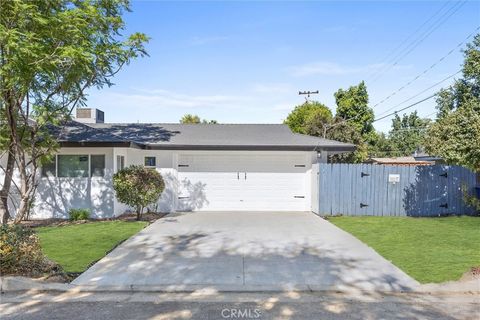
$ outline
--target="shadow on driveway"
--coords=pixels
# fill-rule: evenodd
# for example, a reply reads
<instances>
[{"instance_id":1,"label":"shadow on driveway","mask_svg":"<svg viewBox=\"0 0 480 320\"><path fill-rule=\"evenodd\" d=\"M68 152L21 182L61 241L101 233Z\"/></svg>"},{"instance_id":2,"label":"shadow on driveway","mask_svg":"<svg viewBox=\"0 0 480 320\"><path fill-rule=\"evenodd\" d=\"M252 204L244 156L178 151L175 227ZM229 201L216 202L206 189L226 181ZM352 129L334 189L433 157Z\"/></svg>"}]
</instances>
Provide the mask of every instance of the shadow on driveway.
<instances>
[{"instance_id":1,"label":"shadow on driveway","mask_svg":"<svg viewBox=\"0 0 480 320\"><path fill-rule=\"evenodd\" d=\"M349 234L310 212L195 212L171 215L159 220L125 242L72 282L76 284L97 287L129 287L156 286L179 290L187 290L192 287L211 286L220 289L237 291L298 289L305 290L346 290L407 291L416 287L418 283L387 261L373 250Z\"/></svg>"}]
</instances>

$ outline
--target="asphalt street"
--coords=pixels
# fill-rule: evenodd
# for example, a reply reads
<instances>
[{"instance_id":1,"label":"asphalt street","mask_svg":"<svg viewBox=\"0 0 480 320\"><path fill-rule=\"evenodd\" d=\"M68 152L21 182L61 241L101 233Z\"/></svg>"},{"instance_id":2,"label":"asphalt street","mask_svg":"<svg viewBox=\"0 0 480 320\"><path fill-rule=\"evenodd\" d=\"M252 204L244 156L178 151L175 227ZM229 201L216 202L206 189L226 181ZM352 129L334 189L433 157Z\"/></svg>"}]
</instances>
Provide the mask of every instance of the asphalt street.
<instances>
[{"instance_id":1,"label":"asphalt street","mask_svg":"<svg viewBox=\"0 0 480 320\"><path fill-rule=\"evenodd\" d=\"M71 320L82 319L153 319L157 320L194 319L356 319L480 319L480 295L433 296L429 295L403 294L388 295L360 293L355 294L282 292L274 293L233 293L201 292L168 294L164 293L60 293L29 292L31 293L2 293L0 307L1 319L31 319L40 320L67 319Z\"/></svg>"}]
</instances>

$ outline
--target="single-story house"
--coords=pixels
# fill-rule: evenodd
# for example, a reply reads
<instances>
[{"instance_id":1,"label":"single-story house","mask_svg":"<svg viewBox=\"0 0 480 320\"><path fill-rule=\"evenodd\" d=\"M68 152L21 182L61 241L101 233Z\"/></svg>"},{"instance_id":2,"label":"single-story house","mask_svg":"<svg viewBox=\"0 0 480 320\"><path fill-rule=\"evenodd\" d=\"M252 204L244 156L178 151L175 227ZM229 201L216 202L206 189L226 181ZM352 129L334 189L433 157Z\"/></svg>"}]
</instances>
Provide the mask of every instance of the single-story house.
<instances>
[{"instance_id":1,"label":"single-story house","mask_svg":"<svg viewBox=\"0 0 480 320\"><path fill-rule=\"evenodd\" d=\"M327 155L355 151L355 145L290 132L288 126L281 124L174 124L152 123L104 123L103 111L91 108L77 109L77 118L56 131L60 147L54 162L42 168L32 218L66 217L69 208L89 208L94 217L109 217L121 214L130 208L117 201L112 185L112 175L123 167L131 165L142 165L157 169L164 177L166 188L153 210L165 212L199 210L253 210L262 211L281 210L310 211L319 189L316 174L311 167L318 162L327 162Z\"/></svg>"}]
</instances>

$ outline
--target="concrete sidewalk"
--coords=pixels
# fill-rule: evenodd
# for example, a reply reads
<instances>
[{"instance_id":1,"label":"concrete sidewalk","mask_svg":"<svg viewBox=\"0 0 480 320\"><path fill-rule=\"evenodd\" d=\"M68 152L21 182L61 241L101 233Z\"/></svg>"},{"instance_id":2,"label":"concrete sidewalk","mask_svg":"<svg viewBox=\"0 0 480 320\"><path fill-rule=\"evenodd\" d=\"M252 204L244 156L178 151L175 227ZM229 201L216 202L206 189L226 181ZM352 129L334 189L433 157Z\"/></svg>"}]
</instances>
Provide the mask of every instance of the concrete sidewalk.
<instances>
[{"instance_id":1,"label":"concrete sidewalk","mask_svg":"<svg viewBox=\"0 0 480 320\"><path fill-rule=\"evenodd\" d=\"M357 239L323 219L310 212L197 212L171 215L159 220L125 242L75 280L73 284L97 288L139 287L145 289L150 286L185 290L207 286L212 286L218 289L237 291L282 290L341 290L406 291L415 289L418 283Z\"/></svg>"}]
</instances>

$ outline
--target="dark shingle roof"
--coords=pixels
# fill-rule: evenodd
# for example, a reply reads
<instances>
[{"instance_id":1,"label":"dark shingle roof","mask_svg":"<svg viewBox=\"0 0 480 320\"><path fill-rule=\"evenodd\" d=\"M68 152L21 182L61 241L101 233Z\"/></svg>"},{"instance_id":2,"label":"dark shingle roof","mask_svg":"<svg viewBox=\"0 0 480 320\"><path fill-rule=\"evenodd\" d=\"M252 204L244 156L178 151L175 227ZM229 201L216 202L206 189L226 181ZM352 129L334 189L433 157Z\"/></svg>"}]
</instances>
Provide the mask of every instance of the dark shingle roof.
<instances>
[{"instance_id":1,"label":"dark shingle roof","mask_svg":"<svg viewBox=\"0 0 480 320\"><path fill-rule=\"evenodd\" d=\"M74 144L89 145L107 144L112 145L130 145L130 141L117 136L100 129L97 129L82 123L74 121L69 121L60 126L51 126L49 129L51 133L57 137L57 141L64 145Z\"/></svg>"},{"instance_id":2,"label":"dark shingle roof","mask_svg":"<svg viewBox=\"0 0 480 320\"><path fill-rule=\"evenodd\" d=\"M157 123L153 124L125 123L96 123L87 125L111 136L117 137L124 141L128 141L151 148L168 149L253 149L276 150L313 150L318 149L341 151L355 151L355 146L351 144L305 135L292 133L287 125L279 124L167 124Z\"/></svg>"}]
</instances>

